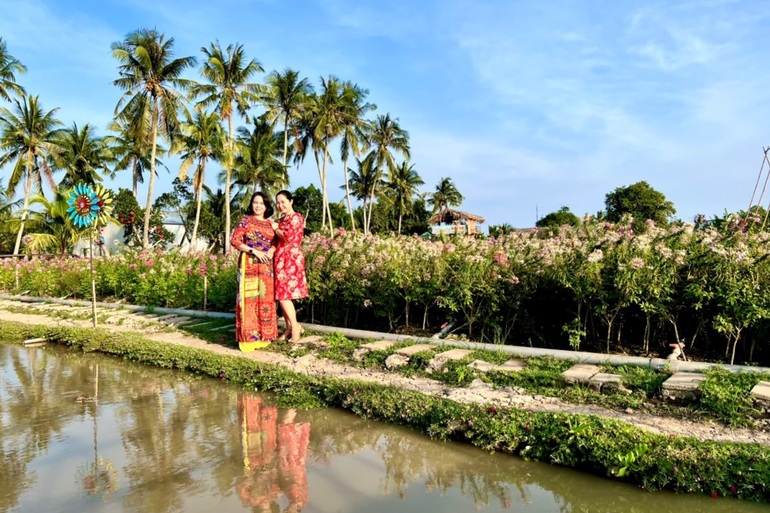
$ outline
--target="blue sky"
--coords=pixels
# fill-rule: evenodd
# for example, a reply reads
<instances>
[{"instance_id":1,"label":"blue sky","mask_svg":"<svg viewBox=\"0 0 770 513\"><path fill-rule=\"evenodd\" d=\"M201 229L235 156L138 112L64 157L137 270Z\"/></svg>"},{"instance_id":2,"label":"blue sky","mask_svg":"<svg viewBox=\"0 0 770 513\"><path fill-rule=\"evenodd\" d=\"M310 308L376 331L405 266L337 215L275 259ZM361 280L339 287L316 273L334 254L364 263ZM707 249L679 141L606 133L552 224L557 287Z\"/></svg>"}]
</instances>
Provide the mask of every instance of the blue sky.
<instances>
[{"instance_id":1,"label":"blue sky","mask_svg":"<svg viewBox=\"0 0 770 513\"><path fill-rule=\"evenodd\" d=\"M423 192L432 192L441 177L450 176L466 199L461 208L486 217L488 224L508 223L517 227L531 227L537 218L566 205L578 215L603 210L606 193L644 179L674 203L678 217L690 221L695 214L713 215L747 208L762 160L764 146L770 144L770 1L606 1L398 0L365 2L348 0L208 0L25 0L0 3L0 32L10 52L29 69L18 81L48 109L57 107L64 125L92 123L103 133L121 92L113 86L117 62L110 56L110 44L139 27L153 27L175 39L176 55L201 57L200 48L217 39L223 46L237 41L269 71L292 67L318 85L320 77L332 74L368 89L377 114L391 113L410 134L413 164L424 180ZM289 171L293 187L319 182L310 158L305 166ZM333 200L342 199L342 167L338 161L329 173ZM160 172L157 193L168 191L178 169L170 164L170 173ZM131 188L128 173L107 185ZM207 185L216 187L216 170L208 171Z\"/></svg>"}]
</instances>

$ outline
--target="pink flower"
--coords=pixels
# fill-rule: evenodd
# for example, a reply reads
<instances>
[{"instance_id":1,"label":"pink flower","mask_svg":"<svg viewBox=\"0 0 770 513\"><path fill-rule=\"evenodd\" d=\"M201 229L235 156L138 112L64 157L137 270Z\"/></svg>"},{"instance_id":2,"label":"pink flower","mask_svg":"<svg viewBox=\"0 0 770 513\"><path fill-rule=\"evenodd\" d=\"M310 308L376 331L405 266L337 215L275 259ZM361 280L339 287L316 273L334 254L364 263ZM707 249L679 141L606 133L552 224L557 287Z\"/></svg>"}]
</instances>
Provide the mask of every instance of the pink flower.
<instances>
[{"instance_id":1,"label":"pink flower","mask_svg":"<svg viewBox=\"0 0 770 513\"><path fill-rule=\"evenodd\" d=\"M136 270L138 267L139 266L135 263L133 263L129 265L129 268L132 270Z\"/></svg>"},{"instance_id":2,"label":"pink flower","mask_svg":"<svg viewBox=\"0 0 770 513\"><path fill-rule=\"evenodd\" d=\"M148 259L145 263L146 266L150 267L154 265L154 260L152 259Z\"/></svg>"}]
</instances>

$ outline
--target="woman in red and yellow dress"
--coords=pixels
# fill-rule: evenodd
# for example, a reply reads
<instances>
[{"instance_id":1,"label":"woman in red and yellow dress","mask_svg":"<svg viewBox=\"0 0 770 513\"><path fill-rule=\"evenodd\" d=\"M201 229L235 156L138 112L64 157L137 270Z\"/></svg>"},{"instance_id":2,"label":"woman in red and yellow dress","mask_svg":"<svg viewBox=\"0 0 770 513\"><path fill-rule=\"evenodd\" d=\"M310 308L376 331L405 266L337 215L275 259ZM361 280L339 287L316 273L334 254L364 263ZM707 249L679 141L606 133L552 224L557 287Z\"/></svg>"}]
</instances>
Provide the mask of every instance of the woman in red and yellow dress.
<instances>
[{"instance_id":1,"label":"woman in red and yellow dress","mask_svg":"<svg viewBox=\"0 0 770 513\"><path fill-rule=\"evenodd\" d=\"M293 198L289 191L283 190L276 195L276 205L282 216L279 221L274 227L278 240L274 263L275 269L275 298L281 306L286 324L286 330L281 338L296 342L301 337L303 330L296 318L296 312L293 301L307 297L309 293L306 279L304 254L301 249L301 245L304 234L304 217L293 209Z\"/></svg>"},{"instance_id":2,"label":"woman in red and yellow dress","mask_svg":"<svg viewBox=\"0 0 770 513\"><path fill-rule=\"evenodd\" d=\"M247 352L266 347L277 338L277 315L275 303L273 257L276 249L273 243L275 235L272 223L268 218L273 214L273 209L267 196L261 192L257 192L252 195L246 214L238 223L231 236L231 245L240 252L238 267L238 284L236 302L236 338L242 351Z\"/></svg>"}]
</instances>

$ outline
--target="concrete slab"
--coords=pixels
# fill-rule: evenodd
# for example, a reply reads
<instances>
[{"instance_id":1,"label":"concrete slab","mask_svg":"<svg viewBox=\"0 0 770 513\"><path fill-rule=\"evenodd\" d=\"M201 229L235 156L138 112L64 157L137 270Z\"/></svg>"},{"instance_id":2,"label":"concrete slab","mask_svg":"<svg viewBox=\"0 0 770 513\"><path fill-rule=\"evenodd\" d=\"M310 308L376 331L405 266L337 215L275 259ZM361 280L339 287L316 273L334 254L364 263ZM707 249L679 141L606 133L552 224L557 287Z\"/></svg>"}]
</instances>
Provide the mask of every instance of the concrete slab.
<instances>
[{"instance_id":1,"label":"concrete slab","mask_svg":"<svg viewBox=\"0 0 770 513\"><path fill-rule=\"evenodd\" d=\"M522 360L515 359L511 359L498 366L497 365L495 370L505 372L518 372L526 368L526 363Z\"/></svg>"},{"instance_id":2,"label":"concrete slab","mask_svg":"<svg viewBox=\"0 0 770 513\"><path fill-rule=\"evenodd\" d=\"M766 401L770 401L770 382L766 381L761 381L752 388L750 393L753 398Z\"/></svg>"},{"instance_id":3,"label":"concrete slab","mask_svg":"<svg viewBox=\"0 0 770 513\"><path fill-rule=\"evenodd\" d=\"M696 400L700 393L699 387L700 383L706 379L705 375L700 373L684 372L676 372L662 384L662 395L664 399L680 400L685 401Z\"/></svg>"},{"instance_id":4,"label":"concrete slab","mask_svg":"<svg viewBox=\"0 0 770 513\"><path fill-rule=\"evenodd\" d=\"M763 412L763 416L766 417L770 416L770 382L766 381L760 381L751 390L750 394L757 408L758 408Z\"/></svg>"},{"instance_id":5,"label":"concrete slab","mask_svg":"<svg viewBox=\"0 0 770 513\"><path fill-rule=\"evenodd\" d=\"M600 372L592 376L589 380L588 384L590 389L603 393L611 393L616 392L622 389L622 378L620 375Z\"/></svg>"},{"instance_id":6,"label":"concrete slab","mask_svg":"<svg viewBox=\"0 0 770 513\"><path fill-rule=\"evenodd\" d=\"M395 341L381 340L379 341L363 344L356 349L353 354L353 359L359 362L363 360L366 355L370 352L375 351L386 351L396 343Z\"/></svg>"},{"instance_id":7,"label":"concrete slab","mask_svg":"<svg viewBox=\"0 0 770 513\"><path fill-rule=\"evenodd\" d=\"M395 351L395 353L403 356L410 357L416 354L427 351L434 350L435 346L428 344L416 344L408 346L399 349Z\"/></svg>"},{"instance_id":8,"label":"concrete slab","mask_svg":"<svg viewBox=\"0 0 770 513\"><path fill-rule=\"evenodd\" d=\"M455 348L435 355L431 360L426 368L427 372L433 372L440 371L448 362L453 361L461 360L471 354L472 350L460 349Z\"/></svg>"},{"instance_id":9,"label":"concrete slab","mask_svg":"<svg viewBox=\"0 0 770 513\"><path fill-rule=\"evenodd\" d=\"M598 365L582 364L576 364L561 374L563 382L568 385L578 383L585 384L589 383L590 378L597 374L602 370Z\"/></svg>"},{"instance_id":10,"label":"concrete slab","mask_svg":"<svg viewBox=\"0 0 770 513\"><path fill-rule=\"evenodd\" d=\"M468 365L468 367L479 371L479 372L486 373L496 370L499 366L495 364L486 361L480 360L475 360Z\"/></svg>"},{"instance_id":11,"label":"concrete slab","mask_svg":"<svg viewBox=\"0 0 770 513\"><path fill-rule=\"evenodd\" d=\"M391 348L397 342L388 340L381 340L364 344L358 347L367 349L371 351L385 351Z\"/></svg>"}]
</instances>

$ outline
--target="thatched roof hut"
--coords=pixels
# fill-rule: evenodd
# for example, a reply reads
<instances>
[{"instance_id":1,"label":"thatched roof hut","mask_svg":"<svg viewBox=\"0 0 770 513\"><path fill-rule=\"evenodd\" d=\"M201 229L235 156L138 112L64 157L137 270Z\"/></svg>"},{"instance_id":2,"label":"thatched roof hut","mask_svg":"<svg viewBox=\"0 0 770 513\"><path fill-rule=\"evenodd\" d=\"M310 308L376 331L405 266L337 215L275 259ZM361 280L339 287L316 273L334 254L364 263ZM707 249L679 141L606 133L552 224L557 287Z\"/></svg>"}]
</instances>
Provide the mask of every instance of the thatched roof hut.
<instances>
[{"instance_id":1,"label":"thatched roof hut","mask_svg":"<svg viewBox=\"0 0 770 513\"><path fill-rule=\"evenodd\" d=\"M483 217L470 213L458 210L446 209L435 214L428 219L428 223L433 225L438 224L452 224L455 222L464 222L471 221L475 223L483 223L486 221Z\"/></svg>"}]
</instances>

